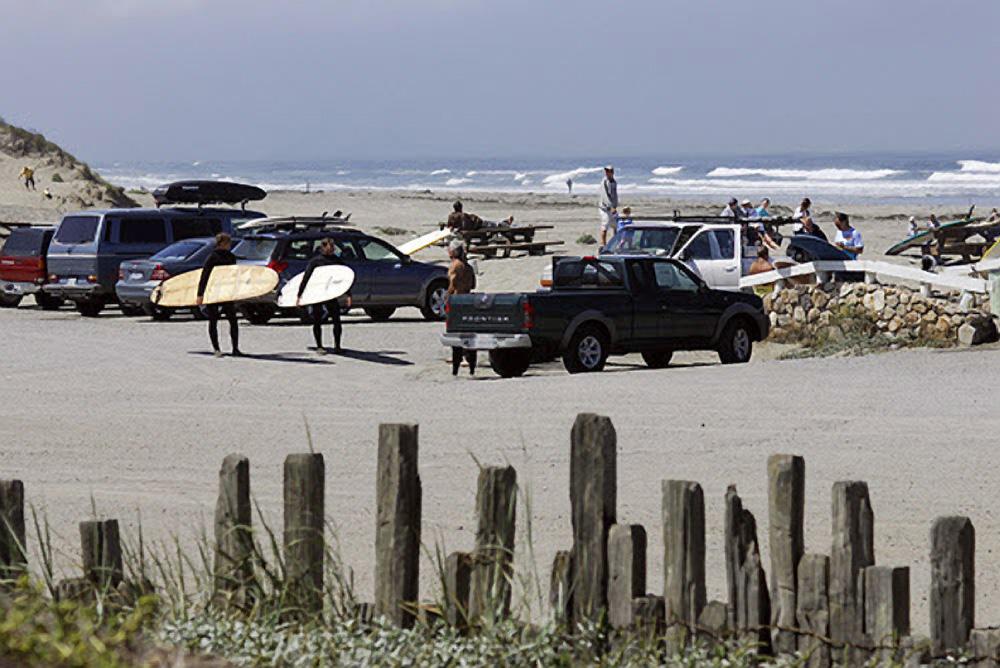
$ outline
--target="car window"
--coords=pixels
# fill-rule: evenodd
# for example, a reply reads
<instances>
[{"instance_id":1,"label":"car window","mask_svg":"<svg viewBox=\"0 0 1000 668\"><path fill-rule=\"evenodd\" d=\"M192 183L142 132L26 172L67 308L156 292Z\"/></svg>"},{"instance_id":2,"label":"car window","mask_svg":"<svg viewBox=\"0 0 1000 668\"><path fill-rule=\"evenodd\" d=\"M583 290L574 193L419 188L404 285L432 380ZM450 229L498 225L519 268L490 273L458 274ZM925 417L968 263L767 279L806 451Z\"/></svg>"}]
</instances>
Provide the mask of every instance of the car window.
<instances>
[{"instance_id":1,"label":"car window","mask_svg":"<svg viewBox=\"0 0 1000 668\"><path fill-rule=\"evenodd\" d=\"M62 221L55 235L55 241L64 244L77 244L89 242L94 240L99 222L99 218L95 216L66 216Z\"/></svg>"},{"instance_id":2,"label":"car window","mask_svg":"<svg viewBox=\"0 0 1000 668\"><path fill-rule=\"evenodd\" d=\"M234 247L233 252L238 259L257 261L270 260L273 253L277 246L277 241L273 239L261 238L244 238Z\"/></svg>"},{"instance_id":3,"label":"car window","mask_svg":"<svg viewBox=\"0 0 1000 668\"><path fill-rule=\"evenodd\" d=\"M314 248L318 248L319 240L315 239L299 239L289 241L284 259L287 260L310 260L315 254Z\"/></svg>"},{"instance_id":4,"label":"car window","mask_svg":"<svg viewBox=\"0 0 1000 668\"><path fill-rule=\"evenodd\" d=\"M44 235L43 231L26 229L19 230L15 229L11 233L0 249L0 255L12 257L37 257L41 255L43 245Z\"/></svg>"},{"instance_id":5,"label":"car window","mask_svg":"<svg viewBox=\"0 0 1000 668\"><path fill-rule=\"evenodd\" d=\"M733 230L725 229L718 229L713 231L718 247L719 255L716 259L735 259L735 236Z\"/></svg>"},{"instance_id":6,"label":"car window","mask_svg":"<svg viewBox=\"0 0 1000 668\"><path fill-rule=\"evenodd\" d=\"M554 285L560 287L607 287L624 285L620 264L606 262L598 262L583 260L562 260L555 265L553 280Z\"/></svg>"},{"instance_id":7,"label":"car window","mask_svg":"<svg viewBox=\"0 0 1000 668\"><path fill-rule=\"evenodd\" d=\"M666 290L677 291L697 291L698 287L697 283L681 269L671 262L655 262L653 269L654 278L658 288Z\"/></svg>"},{"instance_id":8,"label":"car window","mask_svg":"<svg viewBox=\"0 0 1000 668\"><path fill-rule=\"evenodd\" d=\"M179 241L190 238L214 236L222 231L222 224L220 220L212 218L197 217L195 218L173 218L170 222L174 241Z\"/></svg>"},{"instance_id":9,"label":"car window","mask_svg":"<svg viewBox=\"0 0 1000 668\"><path fill-rule=\"evenodd\" d=\"M174 243L154 255L149 259L165 262L175 262L184 260L192 256L206 246L203 242L183 241L184 242Z\"/></svg>"},{"instance_id":10,"label":"car window","mask_svg":"<svg viewBox=\"0 0 1000 668\"><path fill-rule=\"evenodd\" d=\"M122 244L143 244L166 243L166 230L163 218L158 216L128 216L117 219L118 229L118 242Z\"/></svg>"},{"instance_id":11,"label":"car window","mask_svg":"<svg viewBox=\"0 0 1000 668\"><path fill-rule=\"evenodd\" d=\"M675 227L663 228L643 228L632 225L618 232L609 243L606 249L607 253L619 253L624 251L641 250L649 252L663 251L670 254L679 233L679 229Z\"/></svg>"},{"instance_id":12,"label":"car window","mask_svg":"<svg viewBox=\"0 0 1000 668\"><path fill-rule=\"evenodd\" d=\"M696 236L687 247L688 255L691 259L713 259L713 251L711 241L711 235L707 230Z\"/></svg>"},{"instance_id":13,"label":"car window","mask_svg":"<svg viewBox=\"0 0 1000 668\"><path fill-rule=\"evenodd\" d=\"M355 242L364 258L369 261L390 262L397 262L401 260L400 255L385 243L373 238L361 238Z\"/></svg>"}]
</instances>

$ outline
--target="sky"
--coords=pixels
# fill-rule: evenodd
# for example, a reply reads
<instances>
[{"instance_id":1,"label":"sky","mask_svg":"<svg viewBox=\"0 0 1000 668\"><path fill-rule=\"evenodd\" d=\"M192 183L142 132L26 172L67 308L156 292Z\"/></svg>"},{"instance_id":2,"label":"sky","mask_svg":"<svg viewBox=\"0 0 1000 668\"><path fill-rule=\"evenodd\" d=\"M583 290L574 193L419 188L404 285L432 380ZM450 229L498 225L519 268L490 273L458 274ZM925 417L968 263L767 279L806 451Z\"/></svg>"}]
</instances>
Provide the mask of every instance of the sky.
<instances>
[{"instance_id":1,"label":"sky","mask_svg":"<svg viewBox=\"0 0 1000 668\"><path fill-rule=\"evenodd\" d=\"M363 159L620 156L939 151L1000 148L1000 39L1000 3L995 0L936 2L925 0L335 0L0 0L0 117L43 132L86 160Z\"/></svg>"}]
</instances>

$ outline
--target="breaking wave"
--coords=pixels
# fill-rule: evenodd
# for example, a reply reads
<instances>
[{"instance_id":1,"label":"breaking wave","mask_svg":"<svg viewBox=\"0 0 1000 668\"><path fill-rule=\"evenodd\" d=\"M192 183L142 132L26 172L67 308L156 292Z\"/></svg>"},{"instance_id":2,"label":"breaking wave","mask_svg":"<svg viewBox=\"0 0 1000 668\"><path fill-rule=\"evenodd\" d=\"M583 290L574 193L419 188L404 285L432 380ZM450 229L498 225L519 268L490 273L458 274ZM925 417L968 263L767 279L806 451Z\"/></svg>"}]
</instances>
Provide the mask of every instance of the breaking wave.
<instances>
[{"instance_id":1,"label":"breaking wave","mask_svg":"<svg viewBox=\"0 0 1000 668\"><path fill-rule=\"evenodd\" d=\"M880 179L904 173L903 171L890 169L866 170L844 169L833 168L813 170L789 169L717 167L705 176L718 178L756 176L779 178L815 180L869 180Z\"/></svg>"},{"instance_id":2,"label":"breaking wave","mask_svg":"<svg viewBox=\"0 0 1000 668\"><path fill-rule=\"evenodd\" d=\"M575 180L581 176L588 174L603 173L603 167L581 167L573 170L551 174L547 176L543 179L543 184L548 185L562 185L566 180L571 178Z\"/></svg>"},{"instance_id":3,"label":"breaking wave","mask_svg":"<svg viewBox=\"0 0 1000 668\"><path fill-rule=\"evenodd\" d=\"M683 166L660 166L653 169L651 173L657 176L666 176L674 174L681 172L684 168Z\"/></svg>"},{"instance_id":4,"label":"breaking wave","mask_svg":"<svg viewBox=\"0 0 1000 668\"><path fill-rule=\"evenodd\" d=\"M1000 163L995 163L973 160L959 160L958 163L962 172L995 173L1000 174Z\"/></svg>"}]
</instances>

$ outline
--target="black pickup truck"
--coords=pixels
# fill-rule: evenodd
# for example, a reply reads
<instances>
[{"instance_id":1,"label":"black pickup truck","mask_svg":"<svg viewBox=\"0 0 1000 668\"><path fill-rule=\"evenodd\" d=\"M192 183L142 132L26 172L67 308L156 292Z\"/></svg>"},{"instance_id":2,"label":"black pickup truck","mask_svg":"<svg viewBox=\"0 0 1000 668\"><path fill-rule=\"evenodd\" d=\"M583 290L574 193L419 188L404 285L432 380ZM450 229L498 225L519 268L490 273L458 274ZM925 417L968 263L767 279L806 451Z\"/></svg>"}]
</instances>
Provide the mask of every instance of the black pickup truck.
<instances>
[{"instance_id":1,"label":"black pickup truck","mask_svg":"<svg viewBox=\"0 0 1000 668\"><path fill-rule=\"evenodd\" d=\"M451 296L446 310L446 332L440 339L445 346L488 351L492 369L502 377L521 376L532 363L560 357L569 373L601 371L609 355L639 352L648 366L659 369L668 365L675 350L717 350L723 363L741 363L750 360L753 342L766 338L770 324L764 313L761 299L751 294L710 289L681 262L669 258L612 255L596 257L554 257L552 290L529 293L478 293Z\"/></svg>"}]
</instances>

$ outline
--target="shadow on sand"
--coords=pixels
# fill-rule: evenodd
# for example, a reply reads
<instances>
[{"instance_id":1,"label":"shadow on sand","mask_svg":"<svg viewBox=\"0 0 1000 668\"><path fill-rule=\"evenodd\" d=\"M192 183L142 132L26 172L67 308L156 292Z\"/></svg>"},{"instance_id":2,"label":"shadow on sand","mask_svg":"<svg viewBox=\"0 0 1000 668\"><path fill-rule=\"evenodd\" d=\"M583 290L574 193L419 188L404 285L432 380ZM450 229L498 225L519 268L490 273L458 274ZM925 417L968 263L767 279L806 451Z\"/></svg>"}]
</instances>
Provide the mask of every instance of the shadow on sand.
<instances>
[{"instance_id":1,"label":"shadow on sand","mask_svg":"<svg viewBox=\"0 0 1000 668\"><path fill-rule=\"evenodd\" d=\"M234 359L245 359L257 361L284 362L288 363L330 365L334 363L332 360L320 358L302 353L245 353ZM189 354L207 357L212 357L213 353L209 351L188 351ZM225 354L225 358L232 358L231 354Z\"/></svg>"}]
</instances>

